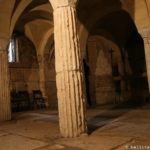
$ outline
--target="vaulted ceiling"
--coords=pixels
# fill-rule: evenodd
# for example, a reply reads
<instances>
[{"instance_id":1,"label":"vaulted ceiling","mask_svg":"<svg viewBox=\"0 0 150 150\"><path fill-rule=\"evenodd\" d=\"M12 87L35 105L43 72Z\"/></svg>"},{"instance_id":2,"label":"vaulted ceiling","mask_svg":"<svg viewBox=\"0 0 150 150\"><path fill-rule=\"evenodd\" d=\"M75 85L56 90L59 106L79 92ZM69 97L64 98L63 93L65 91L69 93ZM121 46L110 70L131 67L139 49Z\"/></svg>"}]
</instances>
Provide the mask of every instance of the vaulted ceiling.
<instances>
[{"instance_id":1,"label":"vaulted ceiling","mask_svg":"<svg viewBox=\"0 0 150 150\"><path fill-rule=\"evenodd\" d=\"M82 38L81 42L81 46L83 50L89 34L99 34L101 30L105 30L114 36L114 40L115 40L120 44L125 44L129 35L136 30L140 30L144 28L148 28L150 25L150 0L104 0L77 0L77 16L79 21L80 29L80 35ZM43 50L47 43L51 36L53 36L53 9L51 3L47 0L0 0L0 37L10 38L13 32L18 32L27 36L33 43L39 53Z\"/></svg>"}]
</instances>

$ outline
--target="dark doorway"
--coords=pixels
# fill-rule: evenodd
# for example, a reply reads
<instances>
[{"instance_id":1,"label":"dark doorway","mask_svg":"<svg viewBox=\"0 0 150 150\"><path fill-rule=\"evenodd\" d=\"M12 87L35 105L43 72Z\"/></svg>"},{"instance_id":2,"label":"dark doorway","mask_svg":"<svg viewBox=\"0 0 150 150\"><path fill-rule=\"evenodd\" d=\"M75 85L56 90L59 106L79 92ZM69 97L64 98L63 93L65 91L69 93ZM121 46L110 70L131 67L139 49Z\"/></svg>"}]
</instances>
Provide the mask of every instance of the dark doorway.
<instances>
[{"instance_id":1,"label":"dark doorway","mask_svg":"<svg viewBox=\"0 0 150 150\"><path fill-rule=\"evenodd\" d=\"M89 86L90 86L89 80L90 70L89 66L85 59L83 59L84 72L85 80L85 87L87 99L87 106L91 107L92 105L91 101L90 90Z\"/></svg>"}]
</instances>

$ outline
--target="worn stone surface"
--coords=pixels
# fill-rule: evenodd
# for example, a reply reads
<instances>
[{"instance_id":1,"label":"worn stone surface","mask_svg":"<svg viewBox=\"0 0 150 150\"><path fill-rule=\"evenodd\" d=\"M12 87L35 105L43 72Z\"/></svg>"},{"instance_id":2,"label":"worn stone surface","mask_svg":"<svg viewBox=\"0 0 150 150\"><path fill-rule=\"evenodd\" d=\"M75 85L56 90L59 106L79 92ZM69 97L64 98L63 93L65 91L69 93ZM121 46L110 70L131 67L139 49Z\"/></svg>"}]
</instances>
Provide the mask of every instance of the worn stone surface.
<instances>
[{"instance_id":1,"label":"worn stone surface","mask_svg":"<svg viewBox=\"0 0 150 150\"><path fill-rule=\"evenodd\" d=\"M87 38L91 33L100 35L111 40L119 46L120 51L129 44L129 51L135 53L125 58L130 60L130 64L134 63L136 64L134 69L140 68L139 61L144 62L144 57L138 53L138 47L134 46L142 43L136 42L135 38L130 36L145 27L144 34L144 38L149 36L149 30L145 29L150 27L149 13L150 9L150 0L110 0L106 2L102 0L96 0L92 1L88 0L49 0L55 10L52 10L52 8L48 1L40 2L29 0L24 0L20 1L14 0L11 1L7 0L0 0L0 16L1 24L0 33L1 37L10 37L13 31L13 30L27 36L33 43L37 51L43 41L49 43L49 41L44 41L49 39L48 34L51 29L52 31L55 25L56 59L57 82L59 103L60 123L61 131L65 137L73 137L85 132L86 132L86 129L84 113L84 104L85 100L83 82L83 72L81 66L81 56L80 51L84 51L86 48L80 50L78 35L76 27L75 3L78 2L77 11L78 17L78 21L80 24L80 33L81 41L84 41L82 47L86 47ZM10 117L10 102L8 81L9 83L8 74L8 67L6 62L7 58L6 52L0 52L0 83L1 87L0 94L0 120L8 120ZM39 82L37 76L38 72L38 68L35 70L25 70L22 65L20 69L13 69L14 73L15 73L14 78L19 74L18 80L16 86L12 86L20 90L26 90L26 85L29 84L28 90L33 91L31 90L39 89ZM95 91L98 93L99 101L101 101L102 96L107 98L110 93L110 98L114 96L115 93L111 94L111 91L108 95L108 91L99 93L99 90L95 90L94 83L95 78L92 73L91 80L94 79L91 83L91 94L95 102ZM146 93L146 83L143 81L141 85L136 85L130 95L141 95L138 93ZM147 40L144 39L145 46L148 77L150 77L149 68L149 44L147 44ZM104 60L100 59L100 63L102 68L112 70L104 64ZM144 102L150 96L143 94L143 95ZM29 10L31 17L25 14L25 10ZM91 51L92 59L95 59L96 55ZM43 78L40 86L44 89L44 82ZM54 90L55 86L53 82L50 87ZM25 57L26 48L21 55ZM0 42L0 48L3 47L3 42ZM6 44L4 41L5 48L1 48L6 51ZM111 86L111 84L107 84L108 90ZM108 50L113 47L111 45L106 49ZM130 131L134 127L131 123ZM100 44L105 47L104 41ZM98 68L100 65L96 68L102 73L101 69ZM144 70L144 65L139 71ZM45 45L45 49L49 49L49 47ZM144 72L140 72L142 78ZM121 82L123 89L125 84ZM37 80L28 80L29 78L35 79ZM54 12L54 22L52 14ZM56 95L54 91L51 95ZM105 83L105 77L102 82ZM143 88L137 89L138 86ZM101 30L105 30L103 34ZM103 59L106 56L102 55ZM119 129L124 130L124 127ZM139 56L135 57L137 53ZM109 45L107 41L106 45ZM33 56L29 53L31 57ZM29 66L31 61L29 61ZM97 45L95 45L96 49Z\"/></svg>"},{"instance_id":2,"label":"worn stone surface","mask_svg":"<svg viewBox=\"0 0 150 150\"><path fill-rule=\"evenodd\" d=\"M80 46L78 36L77 24L76 17L76 13L74 8L70 7L61 7L63 8L56 9L54 12L55 36L55 45L56 71L56 75L58 102L59 111L60 127L61 134L65 137L75 137L80 135L81 134L86 133L85 111L84 106L85 108L85 98L83 77L82 62L80 50Z\"/></svg>"},{"instance_id":3,"label":"worn stone surface","mask_svg":"<svg viewBox=\"0 0 150 150\"><path fill-rule=\"evenodd\" d=\"M1 149L4 150L13 150L17 149L24 150L29 150L38 149L36 148L44 146L47 144L44 142L32 139L27 138L22 136L12 135L5 135L7 136L0 137L0 141Z\"/></svg>"},{"instance_id":4,"label":"worn stone surface","mask_svg":"<svg viewBox=\"0 0 150 150\"><path fill-rule=\"evenodd\" d=\"M61 7L71 6L75 7L75 3L76 5L77 0L60 0L62 1L56 0L49 0L51 4L52 2L54 9Z\"/></svg>"},{"instance_id":5,"label":"worn stone surface","mask_svg":"<svg viewBox=\"0 0 150 150\"><path fill-rule=\"evenodd\" d=\"M7 46L7 40L3 39L0 39L0 86L1 84L0 93L0 121L9 120L11 119L10 97L9 92L10 92L9 85L9 79L8 64L8 60L6 48Z\"/></svg>"},{"instance_id":6,"label":"worn stone surface","mask_svg":"<svg viewBox=\"0 0 150 150\"><path fill-rule=\"evenodd\" d=\"M57 111L41 111L35 112L17 113L13 114L13 120L6 122L0 122L0 150L14 150L18 149L23 150L114 150L124 150L128 147L133 146L137 146L141 145L146 146L150 146L150 125L149 127L150 121L150 117L149 110L150 106L145 106L140 108L134 109L110 109L113 107L96 107L98 108L88 110L87 115L88 126L90 130L89 136L82 136L78 138L62 138L59 132L58 115Z\"/></svg>"},{"instance_id":7,"label":"worn stone surface","mask_svg":"<svg viewBox=\"0 0 150 150\"><path fill-rule=\"evenodd\" d=\"M147 71L147 75L148 79L149 89L150 91L150 44L149 37L145 37L143 38L145 50L145 56Z\"/></svg>"}]
</instances>

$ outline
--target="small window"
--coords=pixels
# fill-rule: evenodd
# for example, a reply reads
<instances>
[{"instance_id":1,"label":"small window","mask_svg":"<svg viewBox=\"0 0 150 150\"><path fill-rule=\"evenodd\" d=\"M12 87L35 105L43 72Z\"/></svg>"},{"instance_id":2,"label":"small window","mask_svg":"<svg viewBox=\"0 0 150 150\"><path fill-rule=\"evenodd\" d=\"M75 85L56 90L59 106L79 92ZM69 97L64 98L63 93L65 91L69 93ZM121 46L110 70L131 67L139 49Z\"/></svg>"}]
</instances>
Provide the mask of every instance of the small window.
<instances>
[{"instance_id":1,"label":"small window","mask_svg":"<svg viewBox=\"0 0 150 150\"><path fill-rule=\"evenodd\" d=\"M8 49L8 62L11 63L19 62L18 51L18 41L16 35L13 35L10 41Z\"/></svg>"}]
</instances>

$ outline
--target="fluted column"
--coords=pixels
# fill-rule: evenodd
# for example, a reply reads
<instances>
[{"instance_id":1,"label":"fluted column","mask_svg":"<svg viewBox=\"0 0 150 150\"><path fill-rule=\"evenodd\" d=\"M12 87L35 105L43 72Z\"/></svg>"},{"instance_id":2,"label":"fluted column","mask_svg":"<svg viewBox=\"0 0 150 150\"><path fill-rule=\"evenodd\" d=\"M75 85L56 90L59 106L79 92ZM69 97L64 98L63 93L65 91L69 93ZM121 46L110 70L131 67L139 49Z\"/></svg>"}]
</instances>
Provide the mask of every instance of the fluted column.
<instances>
[{"instance_id":1,"label":"fluted column","mask_svg":"<svg viewBox=\"0 0 150 150\"><path fill-rule=\"evenodd\" d=\"M85 117L85 97L83 69L81 55L79 40L78 33L76 16L76 12L75 8L69 5L65 4L66 5L60 5L56 8L54 10L54 24L55 46L56 75L57 91L58 101L59 113L59 117L60 131L63 137L76 137L87 132Z\"/></svg>"},{"instance_id":2,"label":"fluted column","mask_svg":"<svg viewBox=\"0 0 150 150\"><path fill-rule=\"evenodd\" d=\"M145 54L146 65L147 69L147 76L148 80L149 90L150 92L150 40L147 38L149 37L145 37L143 38L144 42Z\"/></svg>"},{"instance_id":3,"label":"fluted column","mask_svg":"<svg viewBox=\"0 0 150 150\"><path fill-rule=\"evenodd\" d=\"M144 46L145 56L146 65L147 75L149 90L150 93L150 28L144 28L138 32L140 33L140 34L143 39Z\"/></svg>"},{"instance_id":4,"label":"fluted column","mask_svg":"<svg viewBox=\"0 0 150 150\"><path fill-rule=\"evenodd\" d=\"M11 119L11 111L10 94L9 83L10 77L9 79L8 64L8 59L6 47L7 47L7 40L3 39L0 39L0 121L9 120Z\"/></svg>"}]
</instances>

